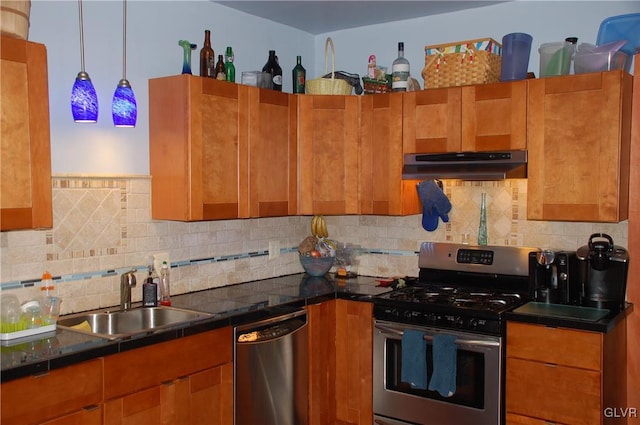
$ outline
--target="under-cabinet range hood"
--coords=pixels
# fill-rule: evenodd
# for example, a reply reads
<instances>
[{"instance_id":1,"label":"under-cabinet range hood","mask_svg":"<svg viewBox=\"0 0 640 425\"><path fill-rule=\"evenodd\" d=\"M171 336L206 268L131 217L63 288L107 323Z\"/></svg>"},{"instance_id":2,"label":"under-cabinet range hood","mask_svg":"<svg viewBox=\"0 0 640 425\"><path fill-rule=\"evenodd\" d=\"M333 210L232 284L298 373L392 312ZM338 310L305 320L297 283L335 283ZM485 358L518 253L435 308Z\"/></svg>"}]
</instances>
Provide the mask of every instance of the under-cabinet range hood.
<instances>
[{"instance_id":1,"label":"under-cabinet range hood","mask_svg":"<svg viewBox=\"0 0 640 425\"><path fill-rule=\"evenodd\" d=\"M527 174L527 151L519 150L512 151L474 152L442 153L420 154L405 154L402 179L452 179L475 180L496 180L508 178L524 178Z\"/></svg>"}]
</instances>

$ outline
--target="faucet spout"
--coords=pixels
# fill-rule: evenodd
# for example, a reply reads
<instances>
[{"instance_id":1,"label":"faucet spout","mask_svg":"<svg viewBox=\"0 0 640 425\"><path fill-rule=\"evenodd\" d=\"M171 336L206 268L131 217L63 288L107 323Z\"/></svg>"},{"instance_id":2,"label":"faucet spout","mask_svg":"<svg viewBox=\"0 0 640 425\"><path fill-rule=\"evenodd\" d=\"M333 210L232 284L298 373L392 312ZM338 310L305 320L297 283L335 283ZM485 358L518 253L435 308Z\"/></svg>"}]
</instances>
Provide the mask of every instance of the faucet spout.
<instances>
[{"instance_id":1,"label":"faucet spout","mask_svg":"<svg viewBox=\"0 0 640 425\"><path fill-rule=\"evenodd\" d=\"M131 288L136 287L136 278L134 273L138 270L133 269L127 272L126 272L121 275L120 296L120 309L124 311L131 309Z\"/></svg>"}]
</instances>

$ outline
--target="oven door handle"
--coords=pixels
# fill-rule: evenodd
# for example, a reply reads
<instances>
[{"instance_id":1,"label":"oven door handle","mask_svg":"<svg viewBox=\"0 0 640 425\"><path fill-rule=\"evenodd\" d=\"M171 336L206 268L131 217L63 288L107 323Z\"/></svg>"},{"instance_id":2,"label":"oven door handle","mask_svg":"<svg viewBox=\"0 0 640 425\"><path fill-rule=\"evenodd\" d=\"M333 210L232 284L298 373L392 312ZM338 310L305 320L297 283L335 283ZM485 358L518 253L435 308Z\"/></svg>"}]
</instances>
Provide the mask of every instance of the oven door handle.
<instances>
[{"instance_id":1,"label":"oven door handle","mask_svg":"<svg viewBox=\"0 0 640 425\"><path fill-rule=\"evenodd\" d=\"M478 340L462 339L458 338L455 342L457 345L464 345L486 347L499 347L501 342L497 341L492 341ZM399 336L403 336L403 331L382 325L378 324L375 324L375 327L380 330L389 333ZM428 341L432 341L434 336L425 334L424 339Z\"/></svg>"}]
</instances>

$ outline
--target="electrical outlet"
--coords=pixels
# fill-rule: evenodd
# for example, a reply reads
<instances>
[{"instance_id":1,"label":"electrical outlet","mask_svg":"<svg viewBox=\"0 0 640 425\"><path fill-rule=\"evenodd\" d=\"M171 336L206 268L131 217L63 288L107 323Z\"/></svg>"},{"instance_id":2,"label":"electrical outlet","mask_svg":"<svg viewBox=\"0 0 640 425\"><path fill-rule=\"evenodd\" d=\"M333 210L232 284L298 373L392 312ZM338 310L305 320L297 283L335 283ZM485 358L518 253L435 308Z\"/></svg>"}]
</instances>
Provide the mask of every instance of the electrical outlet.
<instances>
[{"instance_id":1,"label":"electrical outlet","mask_svg":"<svg viewBox=\"0 0 640 425\"><path fill-rule=\"evenodd\" d=\"M154 261L154 267L156 274L160 274L161 267L163 262L166 261L170 268L171 264L169 256L169 253L157 253L153 255Z\"/></svg>"},{"instance_id":2,"label":"electrical outlet","mask_svg":"<svg viewBox=\"0 0 640 425\"><path fill-rule=\"evenodd\" d=\"M279 257L280 253L280 242L276 240L274 241L269 241L269 258L270 260Z\"/></svg>"}]
</instances>

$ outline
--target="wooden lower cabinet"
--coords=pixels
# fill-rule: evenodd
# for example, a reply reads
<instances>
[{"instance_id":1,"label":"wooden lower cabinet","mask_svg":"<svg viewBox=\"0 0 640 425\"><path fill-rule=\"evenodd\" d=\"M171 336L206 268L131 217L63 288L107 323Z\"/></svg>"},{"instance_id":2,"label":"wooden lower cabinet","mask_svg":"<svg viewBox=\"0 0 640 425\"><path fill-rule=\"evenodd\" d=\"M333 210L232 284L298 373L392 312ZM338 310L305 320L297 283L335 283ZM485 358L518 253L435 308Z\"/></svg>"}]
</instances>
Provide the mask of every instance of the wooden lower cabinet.
<instances>
[{"instance_id":1,"label":"wooden lower cabinet","mask_svg":"<svg viewBox=\"0 0 640 425\"><path fill-rule=\"evenodd\" d=\"M546 424L551 423L576 425L581 424L588 425L613 423L625 424L622 418L609 418L605 416L605 408L620 408L626 405L626 323L623 319L615 328L606 333L593 332L563 328L557 328L513 322L507 323L506 400L506 417L508 425Z\"/></svg>"},{"instance_id":2,"label":"wooden lower cabinet","mask_svg":"<svg viewBox=\"0 0 640 425\"><path fill-rule=\"evenodd\" d=\"M372 350L373 320L371 303L342 300L338 300L307 306L309 325L309 425L364 424L368 425L373 423L373 388L372 377L373 363Z\"/></svg>"},{"instance_id":3,"label":"wooden lower cabinet","mask_svg":"<svg viewBox=\"0 0 640 425\"><path fill-rule=\"evenodd\" d=\"M174 425L231 425L233 421L233 371L232 362L171 381L149 389L144 390L105 402L104 411L104 423L112 425L128 425L151 424Z\"/></svg>"},{"instance_id":4,"label":"wooden lower cabinet","mask_svg":"<svg viewBox=\"0 0 640 425\"><path fill-rule=\"evenodd\" d=\"M105 424L132 425L151 423L160 423L164 425L192 424L229 425L233 424L233 393L232 332L230 327L220 329L157 344L104 357L105 405Z\"/></svg>"},{"instance_id":5,"label":"wooden lower cabinet","mask_svg":"<svg viewBox=\"0 0 640 425\"><path fill-rule=\"evenodd\" d=\"M4 425L25 425L42 423L59 418L51 424L71 424L83 417L96 419L94 415L87 412L85 408L90 411L102 402L103 385L102 358L89 361L58 369L39 375L31 376L3 383L1 387L1 418L0 422ZM85 423L101 423L88 421Z\"/></svg>"}]
</instances>

